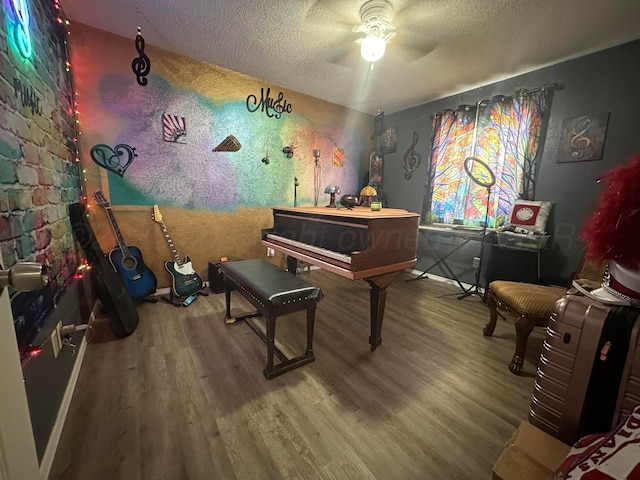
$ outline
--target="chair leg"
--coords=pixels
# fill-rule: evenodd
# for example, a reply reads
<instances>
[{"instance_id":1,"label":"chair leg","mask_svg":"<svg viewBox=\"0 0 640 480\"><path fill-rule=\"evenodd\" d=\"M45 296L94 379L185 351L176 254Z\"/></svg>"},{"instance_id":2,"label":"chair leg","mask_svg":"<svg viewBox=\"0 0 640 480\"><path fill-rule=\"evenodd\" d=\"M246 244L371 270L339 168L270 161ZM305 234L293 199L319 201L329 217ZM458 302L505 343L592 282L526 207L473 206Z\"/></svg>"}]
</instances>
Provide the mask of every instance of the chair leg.
<instances>
[{"instance_id":1,"label":"chair leg","mask_svg":"<svg viewBox=\"0 0 640 480\"><path fill-rule=\"evenodd\" d=\"M484 336L491 336L494 332L496 326L497 320L497 303L493 294L490 290L488 293L487 305L488 305L490 315L488 323L484 326L483 331Z\"/></svg>"},{"instance_id":2,"label":"chair leg","mask_svg":"<svg viewBox=\"0 0 640 480\"><path fill-rule=\"evenodd\" d=\"M275 317L270 315L266 317L266 333L267 355L267 363L265 369L263 373L268 380L269 376L273 374L274 370L274 359L273 359L275 351Z\"/></svg>"},{"instance_id":3,"label":"chair leg","mask_svg":"<svg viewBox=\"0 0 640 480\"><path fill-rule=\"evenodd\" d=\"M526 351L527 343L528 338L534 327L534 321L530 318L524 315L520 315L515 321L516 335L516 347L514 355L509 365L509 370L513 373L518 375L521 374Z\"/></svg>"}]
</instances>

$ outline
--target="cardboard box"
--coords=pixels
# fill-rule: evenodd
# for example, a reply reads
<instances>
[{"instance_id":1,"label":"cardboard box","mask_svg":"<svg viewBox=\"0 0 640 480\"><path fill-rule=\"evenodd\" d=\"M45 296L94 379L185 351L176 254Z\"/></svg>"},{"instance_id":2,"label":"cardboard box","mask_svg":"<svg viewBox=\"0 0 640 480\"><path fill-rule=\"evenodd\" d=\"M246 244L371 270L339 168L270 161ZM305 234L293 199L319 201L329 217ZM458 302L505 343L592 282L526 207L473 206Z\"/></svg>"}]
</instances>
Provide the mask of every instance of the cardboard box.
<instances>
[{"instance_id":1,"label":"cardboard box","mask_svg":"<svg viewBox=\"0 0 640 480\"><path fill-rule=\"evenodd\" d=\"M504 449L493 467L493 480L539 480L552 479L554 471L558 468L569 452L570 446L553 437L527 422L523 421L506 444Z\"/></svg>"}]
</instances>

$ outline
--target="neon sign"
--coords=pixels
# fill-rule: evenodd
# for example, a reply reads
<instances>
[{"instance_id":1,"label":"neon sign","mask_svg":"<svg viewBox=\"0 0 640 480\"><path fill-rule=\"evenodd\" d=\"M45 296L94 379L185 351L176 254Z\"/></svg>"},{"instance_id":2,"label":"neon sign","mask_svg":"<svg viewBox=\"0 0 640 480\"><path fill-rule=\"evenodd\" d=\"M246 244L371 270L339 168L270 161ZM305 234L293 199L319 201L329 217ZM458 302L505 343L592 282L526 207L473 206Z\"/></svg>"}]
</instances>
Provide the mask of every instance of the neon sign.
<instances>
[{"instance_id":1,"label":"neon sign","mask_svg":"<svg viewBox=\"0 0 640 480\"><path fill-rule=\"evenodd\" d=\"M9 0L11 7L13 25L11 25L15 45L21 56L25 58L30 58L33 52L29 28L30 18L27 0Z\"/></svg>"}]
</instances>

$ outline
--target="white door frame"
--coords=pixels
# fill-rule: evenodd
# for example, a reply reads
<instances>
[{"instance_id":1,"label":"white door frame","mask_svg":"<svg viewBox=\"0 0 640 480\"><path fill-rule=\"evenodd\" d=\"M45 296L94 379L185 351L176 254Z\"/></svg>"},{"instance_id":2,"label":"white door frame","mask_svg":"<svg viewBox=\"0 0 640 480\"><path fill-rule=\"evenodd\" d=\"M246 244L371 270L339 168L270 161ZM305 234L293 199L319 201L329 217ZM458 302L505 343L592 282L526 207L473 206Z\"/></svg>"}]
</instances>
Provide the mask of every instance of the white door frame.
<instances>
[{"instance_id":1,"label":"white door frame","mask_svg":"<svg viewBox=\"0 0 640 480\"><path fill-rule=\"evenodd\" d=\"M8 289L5 288L0 295L0 480L40 480L39 466L24 384L9 297ZM0 264L4 265L0 251Z\"/></svg>"}]
</instances>

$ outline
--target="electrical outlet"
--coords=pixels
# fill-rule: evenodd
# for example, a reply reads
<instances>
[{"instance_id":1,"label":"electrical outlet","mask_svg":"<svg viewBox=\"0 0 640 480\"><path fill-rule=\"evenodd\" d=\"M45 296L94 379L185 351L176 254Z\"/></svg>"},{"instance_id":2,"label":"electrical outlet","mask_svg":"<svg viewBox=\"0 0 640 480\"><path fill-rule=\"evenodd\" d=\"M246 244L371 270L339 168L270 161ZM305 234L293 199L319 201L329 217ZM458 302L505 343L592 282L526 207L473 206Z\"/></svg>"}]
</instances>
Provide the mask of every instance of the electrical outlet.
<instances>
[{"instance_id":1,"label":"electrical outlet","mask_svg":"<svg viewBox=\"0 0 640 480\"><path fill-rule=\"evenodd\" d=\"M275 250L271 248L267 248L266 256L267 255L269 257L273 257L275 254Z\"/></svg>"}]
</instances>

